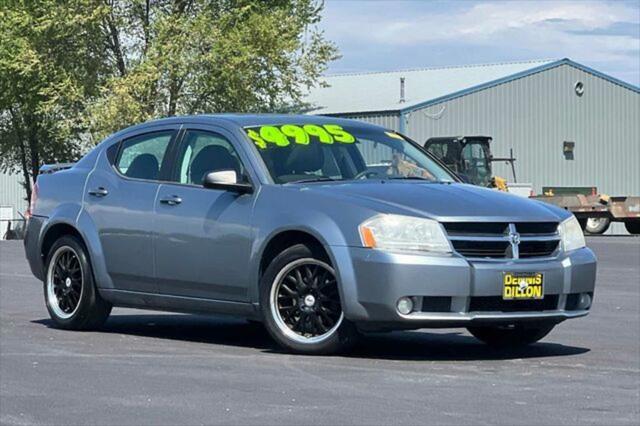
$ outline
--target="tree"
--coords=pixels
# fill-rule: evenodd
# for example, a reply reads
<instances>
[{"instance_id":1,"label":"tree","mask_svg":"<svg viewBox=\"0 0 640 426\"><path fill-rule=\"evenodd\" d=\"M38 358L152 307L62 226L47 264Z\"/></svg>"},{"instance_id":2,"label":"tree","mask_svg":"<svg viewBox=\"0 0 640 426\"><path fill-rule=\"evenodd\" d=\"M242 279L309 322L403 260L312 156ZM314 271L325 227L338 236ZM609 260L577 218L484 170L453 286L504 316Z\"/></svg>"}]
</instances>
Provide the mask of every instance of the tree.
<instances>
[{"instance_id":1,"label":"tree","mask_svg":"<svg viewBox=\"0 0 640 426\"><path fill-rule=\"evenodd\" d=\"M75 0L64 2L49 0L35 2L26 1L3 1L0 10L0 169L4 172L21 170L27 197L31 197L31 182L36 178L40 165L44 162L68 161L76 158L80 150L80 132L84 128L82 113L85 100L98 94L96 76L104 72L98 54L101 44L99 33L101 16L106 10L87 0Z\"/></svg>"},{"instance_id":2,"label":"tree","mask_svg":"<svg viewBox=\"0 0 640 426\"><path fill-rule=\"evenodd\" d=\"M209 112L258 112L290 110L292 106L300 106L304 90L317 83L328 62L337 57L336 49L315 26L320 20L322 4L312 0L183 0L161 1L138 0L133 2L112 2L103 26L107 34L109 57L116 72L106 83L99 98L91 107L88 116L93 134L98 139L122 127L156 117Z\"/></svg>"},{"instance_id":3,"label":"tree","mask_svg":"<svg viewBox=\"0 0 640 426\"><path fill-rule=\"evenodd\" d=\"M315 0L71 0L5 1L0 5L0 166L3 170L22 171L28 198L31 191L29 182L36 178L39 166L44 162L73 161L90 145L112 132L132 124L159 117L193 113L291 111L304 107L303 94L308 87L317 84L329 61L337 58L337 50L317 28L323 4Z\"/></svg>"}]
</instances>

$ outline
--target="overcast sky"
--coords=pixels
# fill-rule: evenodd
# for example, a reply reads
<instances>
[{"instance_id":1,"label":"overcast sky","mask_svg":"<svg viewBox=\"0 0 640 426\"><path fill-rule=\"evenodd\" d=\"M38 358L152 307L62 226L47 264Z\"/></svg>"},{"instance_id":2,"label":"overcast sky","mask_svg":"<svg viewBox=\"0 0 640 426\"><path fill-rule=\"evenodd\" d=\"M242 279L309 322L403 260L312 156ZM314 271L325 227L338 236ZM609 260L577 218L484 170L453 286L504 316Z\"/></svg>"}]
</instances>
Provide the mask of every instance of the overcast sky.
<instances>
[{"instance_id":1,"label":"overcast sky","mask_svg":"<svg viewBox=\"0 0 640 426\"><path fill-rule=\"evenodd\" d=\"M640 0L624 1L591 0L587 1L438 1L326 0L324 18L321 24L327 37L339 46L343 58L331 64L329 73L393 70L437 66L486 63L539 59L557 59L566 57L638 86L640 85Z\"/></svg>"}]
</instances>

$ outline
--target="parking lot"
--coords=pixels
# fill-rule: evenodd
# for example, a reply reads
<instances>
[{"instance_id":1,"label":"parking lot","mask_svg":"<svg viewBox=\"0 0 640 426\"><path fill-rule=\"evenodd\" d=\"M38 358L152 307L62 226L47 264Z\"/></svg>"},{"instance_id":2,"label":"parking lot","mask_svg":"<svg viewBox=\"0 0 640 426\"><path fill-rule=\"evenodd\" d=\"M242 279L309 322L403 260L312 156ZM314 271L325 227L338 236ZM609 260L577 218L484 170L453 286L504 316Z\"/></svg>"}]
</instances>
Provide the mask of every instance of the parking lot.
<instances>
[{"instance_id":1,"label":"parking lot","mask_svg":"<svg viewBox=\"0 0 640 426\"><path fill-rule=\"evenodd\" d=\"M563 323L539 344L513 353L489 350L463 330L427 330L368 335L350 356L310 357L281 354L260 326L235 319L115 309L102 332L72 332L53 329L44 306L41 285L29 272L20 242L0 241L0 425L44 424L396 424L637 424L640 420L640 237L589 237L588 242L600 259L595 304L589 317Z\"/></svg>"}]
</instances>

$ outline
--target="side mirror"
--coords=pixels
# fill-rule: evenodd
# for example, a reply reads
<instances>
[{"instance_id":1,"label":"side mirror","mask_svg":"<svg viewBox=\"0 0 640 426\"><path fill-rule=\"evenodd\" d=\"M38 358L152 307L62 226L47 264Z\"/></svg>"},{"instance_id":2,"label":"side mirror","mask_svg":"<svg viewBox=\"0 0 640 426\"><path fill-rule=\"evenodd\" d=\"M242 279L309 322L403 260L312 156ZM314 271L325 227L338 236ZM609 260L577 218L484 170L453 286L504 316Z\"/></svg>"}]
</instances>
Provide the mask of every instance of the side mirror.
<instances>
[{"instance_id":1,"label":"side mirror","mask_svg":"<svg viewBox=\"0 0 640 426\"><path fill-rule=\"evenodd\" d=\"M253 192L253 188L250 184L240 183L238 181L237 173L233 170L221 170L212 172L206 174L203 180L203 187L210 189L214 189L235 192L240 194L251 193Z\"/></svg>"}]
</instances>

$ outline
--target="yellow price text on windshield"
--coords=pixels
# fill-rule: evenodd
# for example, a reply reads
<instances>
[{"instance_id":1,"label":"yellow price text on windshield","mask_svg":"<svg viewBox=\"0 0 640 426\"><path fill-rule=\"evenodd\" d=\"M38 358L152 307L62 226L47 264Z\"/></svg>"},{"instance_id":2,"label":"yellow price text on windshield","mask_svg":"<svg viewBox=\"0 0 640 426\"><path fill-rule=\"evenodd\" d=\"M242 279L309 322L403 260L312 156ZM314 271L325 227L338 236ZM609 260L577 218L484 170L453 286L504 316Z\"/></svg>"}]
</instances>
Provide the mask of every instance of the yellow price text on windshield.
<instances>
[{"instance_id":1,"label":"yellow price text on windshield","mask_svg":"<svg viewBox=\"0 0 640 426\"><path fill-rule=\"evenodd\" d=\"M347 144L354 143L356 139L353 135L342 128L341 126L332 124L323 125L307 124L302 126L291 124L277 126L271 125L245 129L247 134L257 147L261 149L265 149L271 144L277 147L286 147L293 143L301 145L307 145L312 141L327 144L332 144L335 142Z\"/></svg>"},{"instance_id":2,"label":"yellow price text on windshield","mask_svg":"<svg viewBox=\"0 0 640 426\"><path fill-rule=\"evenodd\" d=\"M263 139L261 137L259 133L253 130L249 129L247 131L247 135L251 138L255 145L264 150L267 146L267 142Z\"/></svg>"}]
</instances>

